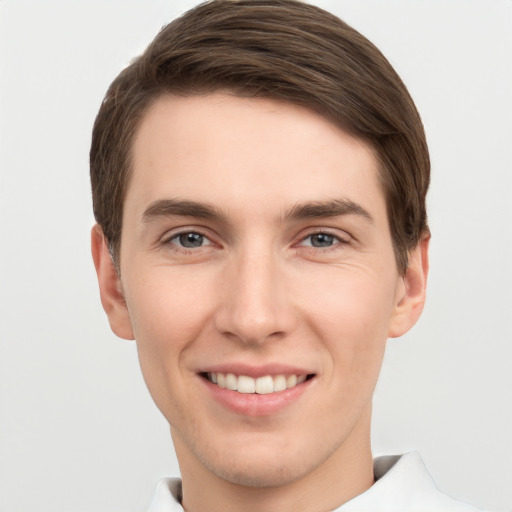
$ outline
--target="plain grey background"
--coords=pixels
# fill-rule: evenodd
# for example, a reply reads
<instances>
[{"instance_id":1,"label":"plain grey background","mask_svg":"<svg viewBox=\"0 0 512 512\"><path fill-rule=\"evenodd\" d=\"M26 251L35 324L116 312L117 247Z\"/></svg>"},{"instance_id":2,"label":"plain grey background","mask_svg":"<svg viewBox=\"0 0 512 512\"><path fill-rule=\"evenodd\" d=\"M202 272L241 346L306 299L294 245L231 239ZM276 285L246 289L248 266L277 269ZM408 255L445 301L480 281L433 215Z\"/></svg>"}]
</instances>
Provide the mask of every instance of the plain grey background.
<instances>
[{"instance_id":1,"label":"plain grey background","mask_svg":"<svg viewBox=\"0 0 512 512\"><path fill-rule=\"evenodd\" d=\"M150 399L139 372L134 343L115 339L101 308L89 247L89 230L93 223L89 193L88 154L92 123L106 88L118 72L143 50L161 26L197 2L164 0L89 2L1 0L0 9L0 512L145 511L159 476L178 473L167 425ZM318 0L313 2L338 14L378 45L405 80L423 117L431 150L433 170L429 202L432 237L429 294L424 316L414 330L402 339L390 341L375 401L373 442L375 454L420 450L440 489L453 496L493 510L512 510L512 203L512 70L512 2L508 0Z\"/></svg>"}]
</instances>

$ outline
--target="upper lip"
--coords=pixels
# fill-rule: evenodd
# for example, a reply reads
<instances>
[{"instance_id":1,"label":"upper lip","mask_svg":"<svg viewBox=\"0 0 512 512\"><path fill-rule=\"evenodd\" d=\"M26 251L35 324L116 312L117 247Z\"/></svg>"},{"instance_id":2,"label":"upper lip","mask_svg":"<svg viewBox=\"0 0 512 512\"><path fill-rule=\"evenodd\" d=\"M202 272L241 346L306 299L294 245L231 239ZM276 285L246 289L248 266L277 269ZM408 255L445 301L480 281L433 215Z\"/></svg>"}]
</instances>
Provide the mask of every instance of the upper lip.
<instances>
[{"instance_id":1,"label":"upper lip","mask_svg":"<svg viewBox=\"0 0 512 512\"><path fill-rule=\"evenodd\" d=\"M310 370L302 367L288 365L280 363L271 363L260 365L252 365L240 363L221 363L223 364L218 364L206 366L197 372L201 374L208 373L231 373L237 375L243 375L254 378L270 375L310 375L316 373Z\"/></svg>"}]
</instances>

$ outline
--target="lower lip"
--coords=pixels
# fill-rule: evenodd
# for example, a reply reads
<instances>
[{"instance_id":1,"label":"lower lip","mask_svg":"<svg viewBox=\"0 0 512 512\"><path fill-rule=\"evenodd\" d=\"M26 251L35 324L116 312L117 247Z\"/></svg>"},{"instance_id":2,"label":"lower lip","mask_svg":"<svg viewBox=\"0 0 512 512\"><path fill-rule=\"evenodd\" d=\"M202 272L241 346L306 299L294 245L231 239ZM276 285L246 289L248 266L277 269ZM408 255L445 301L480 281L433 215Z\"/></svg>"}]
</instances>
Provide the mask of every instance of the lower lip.
<instances>
[{"instance_id":1,"label":"lower lip","mask_svg":"<svg viewBox=\"0 0 512 512\"><path fill-rule=\"evenodd\" d=\"M258 394L256 393L246 394L222 388L206 379L204 377L200 377L213 397L217 402L238 414L253 417L273 415L296 402L305 392L310 386L314 378L308 379L292 388L277 392L265 394Z\"/></svg>"}]
</instances>

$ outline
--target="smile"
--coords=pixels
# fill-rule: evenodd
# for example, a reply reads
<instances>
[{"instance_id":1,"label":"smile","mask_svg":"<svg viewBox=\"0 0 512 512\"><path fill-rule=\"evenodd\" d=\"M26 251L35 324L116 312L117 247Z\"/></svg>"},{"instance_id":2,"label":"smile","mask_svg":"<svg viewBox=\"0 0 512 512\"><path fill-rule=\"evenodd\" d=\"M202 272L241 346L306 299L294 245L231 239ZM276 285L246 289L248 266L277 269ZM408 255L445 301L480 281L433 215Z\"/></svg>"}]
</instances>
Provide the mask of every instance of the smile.
<instances>
[{"instance_id":1,"label":"smile","mask_svg":"<svg viewBox=\"0 0 512 512\"><path fill-rule=\"evenodd\" d=\"M221 388L244 394L267 394L280 392L294 387L302 383L307 379L308 375L267 375L256 378L244 375L236 375L232 373L210 372L204 375L211 382Z\"/></svg>"}]
</instances>

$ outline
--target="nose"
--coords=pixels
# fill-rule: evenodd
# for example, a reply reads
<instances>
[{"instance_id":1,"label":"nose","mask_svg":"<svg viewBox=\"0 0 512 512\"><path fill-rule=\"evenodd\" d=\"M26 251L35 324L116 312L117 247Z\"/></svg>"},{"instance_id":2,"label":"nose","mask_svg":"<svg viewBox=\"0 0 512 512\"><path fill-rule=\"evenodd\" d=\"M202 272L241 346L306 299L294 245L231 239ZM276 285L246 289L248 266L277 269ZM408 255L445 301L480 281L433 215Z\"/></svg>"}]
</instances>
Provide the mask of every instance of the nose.
<instances>
[{"instance_id":1,"label":"nose","mask_svg":"<svg viewBox=\"0 0 512 512\"><path fill-rule=\"evenodd\" d=\"M246 344L261 344L268 340L283 338L293 330L297 319L290 295L290 290L287 289L285 272L277 258L268 250L249 253L236 258L224 275L215 321L217 330L226 336Z\"/></svg>"}]
</instances>

